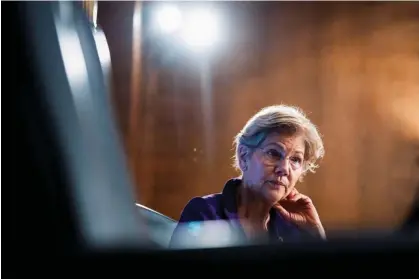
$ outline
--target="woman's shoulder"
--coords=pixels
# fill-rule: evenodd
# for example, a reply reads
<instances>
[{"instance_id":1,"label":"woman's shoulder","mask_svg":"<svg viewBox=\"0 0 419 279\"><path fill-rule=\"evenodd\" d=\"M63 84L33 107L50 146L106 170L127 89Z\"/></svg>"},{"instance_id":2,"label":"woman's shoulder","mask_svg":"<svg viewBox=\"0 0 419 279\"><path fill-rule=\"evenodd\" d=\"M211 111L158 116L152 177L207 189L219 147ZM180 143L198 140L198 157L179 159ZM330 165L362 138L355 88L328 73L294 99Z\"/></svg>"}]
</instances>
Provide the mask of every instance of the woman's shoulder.
<instances>
[{"instance_id":1,"label":"woman's shoulder","mask_svg":"<svg viewBox=\"0 0 419 279\"><path fill-rule=\"evenodd\" d=\"M199 197L195 197L188 201L188 202L184 208L181 215L180 222L185 222L201 220L215 220L220 218L218 211L219 206L220 208L221 198L221 193L214 193L216 194L211 194L204 196Z\"/></svg>"},{"instance_id":2,"label":"woman's shoulder","mask_svg":"<svg viewBox=\"0 0 419 279\"><path fill-rule=\"evenodd\" d=\"M223 210L222 194L217 193L199 197L194 197L188 201L181 214L178 224L173 233L170 244L171 247L177 247L192 246L192 247L198 243L198 246L208 242L212 239L219 239L213 237L214 233L221 234L223 238L226 235L225 230L230 227L218 221L224 220ZM210 238L206 237L208 233L212 236Z\"/></svg>"},{"instance_id":3,"label":"woman's shoulder","mask_svg":"<svg viewBox=\"0 0 419 279\"><path fill-rule=\"evenodd\" d=\"M181 215L180 222L185 221L209 220L232 219L236 217L235 211L236 211L235 197L237 189L241 182L241 179L229 179L225 184L222 192L207 195L190 199L184 208Z\"/></svg>"}]
</instances>

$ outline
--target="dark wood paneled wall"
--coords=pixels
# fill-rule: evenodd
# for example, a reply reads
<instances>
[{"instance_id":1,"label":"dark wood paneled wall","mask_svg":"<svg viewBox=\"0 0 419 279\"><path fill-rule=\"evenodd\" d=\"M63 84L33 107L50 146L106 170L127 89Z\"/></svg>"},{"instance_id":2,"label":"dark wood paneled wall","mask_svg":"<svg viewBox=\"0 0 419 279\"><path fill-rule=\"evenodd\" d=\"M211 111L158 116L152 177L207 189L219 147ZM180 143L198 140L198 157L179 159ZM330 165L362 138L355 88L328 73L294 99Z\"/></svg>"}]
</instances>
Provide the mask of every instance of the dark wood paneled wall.
<instances>
[{"instance_id":1,"label":"dark wood paneled wall","mask_svg":"<svg viewBox=\"0 0 419 279\"><path fill-rule=\"evenodd\" d=\"M419 183L419 169L417 159L419 155L419 4L414 2L396 3L363 3L233 2L217 3L229 20L225 31L228 41L219 52L205 63L186 53L175 52L169 45L159 49L155 40L143 43L143 87L138 90L141 111L137 113L139 123L133 136L138 148L129 153L140 202L176 219L186 202L192 197L220 191L225 181L236 174L231 165L233 138L251 115L263 106L278 103L292 104L302 107L319 127L325 141L326 155L317 173L308 176L300 186L300 190L312 197L327 228L394 227L404 218L413 200L413 194ZM99 24L104 30L110 46L113 66L114 89L113 94L122 136L126 143L130 141L128 132L132 63L141 63L132 59L132 24L133 2L99 2Z\"/></svg>"}]
</instances>

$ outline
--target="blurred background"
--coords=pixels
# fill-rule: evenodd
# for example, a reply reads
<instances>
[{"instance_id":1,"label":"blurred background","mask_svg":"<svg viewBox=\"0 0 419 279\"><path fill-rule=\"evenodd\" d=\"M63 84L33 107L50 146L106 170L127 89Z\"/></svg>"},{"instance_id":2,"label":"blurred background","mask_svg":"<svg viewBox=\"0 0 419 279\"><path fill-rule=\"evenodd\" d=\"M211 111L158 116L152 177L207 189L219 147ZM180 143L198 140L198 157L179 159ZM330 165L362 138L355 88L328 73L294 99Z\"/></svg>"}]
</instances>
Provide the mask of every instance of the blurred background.
<instances>
[{"instance_id":1,"label":"blurred background","mask_svg":"<svg viewBox=\"0 0 419 279\"><path fill-rule=\"evenodd\" d=\"M354 2L350 3L316 2L229 2L83 1L86 10L104 32L109 46L112 64L112 100L138 195L138 202L177 220L183 207L191 198L221 191L227 179L239 175L232 167L233 138L252 115L264 106L283 103L301 107L319 128L324 137L326 155L316 174L309 174L298 189L313 199L326 230L388 229L398 226L408 214L419 185L419 2Z\"/></svg>"}]
</instances>

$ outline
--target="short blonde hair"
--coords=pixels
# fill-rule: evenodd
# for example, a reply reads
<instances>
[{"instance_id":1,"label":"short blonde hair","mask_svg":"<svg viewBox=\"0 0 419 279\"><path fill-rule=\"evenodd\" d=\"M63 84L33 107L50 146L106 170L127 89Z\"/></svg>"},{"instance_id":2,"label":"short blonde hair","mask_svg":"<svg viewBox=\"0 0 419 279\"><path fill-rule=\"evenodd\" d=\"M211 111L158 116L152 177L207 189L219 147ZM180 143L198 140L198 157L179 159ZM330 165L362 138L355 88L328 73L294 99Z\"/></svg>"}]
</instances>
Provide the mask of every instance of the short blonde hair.
<instances>
[{"instance_id":1,"label":"short blonde hair","mask_svg":"<svg viewBox=\"0 0 419 279\"><path fill-rule=\"evenodd\" d=\"M315 125L311 122L300 108L292 106L282 105L274 105L262 109L249 119L240 132L235 137L234 142L235 148L234 167L240 171L238 153L239 145L244 145L253 148L259 147L269 134L275 132L285 132L289 134L294 134L298 132L303 132L305 144L304 167L303 175L309 171L314 173L318 166L316 162L323 157L325 152L322 139Z\"/></svg>"}]
</instances>

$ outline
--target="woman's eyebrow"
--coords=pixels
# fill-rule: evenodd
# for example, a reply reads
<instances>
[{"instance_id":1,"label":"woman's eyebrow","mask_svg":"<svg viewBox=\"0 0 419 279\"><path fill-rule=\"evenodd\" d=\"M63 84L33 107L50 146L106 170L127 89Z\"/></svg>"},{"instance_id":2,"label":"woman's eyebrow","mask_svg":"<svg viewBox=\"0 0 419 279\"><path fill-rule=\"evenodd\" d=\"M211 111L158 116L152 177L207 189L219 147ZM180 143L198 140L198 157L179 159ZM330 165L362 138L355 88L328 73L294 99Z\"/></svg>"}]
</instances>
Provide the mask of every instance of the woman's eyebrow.
<instances>
[{"instance_id":1,"label":"woman's eyebrow","mask_svg":"<svg viewBox=\"0 0 419 279\"><path fill-rule=\"evenodd\" d=\"M280 144L275 142L272 142L265 145L265 147L267 147L271 145L275 145L275 146L280 148L283 149L284 149L284 146Z\"/></svg>"},{"instance_id":2,"label":"woman's eyebrow","mask_svg":"<svg viewBox=\"0 0 419 279\"><path fill-rule=\"evenodd\" d=\"M266 144L265 147L268 147L273 145L281 149L281 151L284 151L285 150L285 146L279 143L273 142ZM305 152L301 150L294 150L293 154L300 154L304 156Z\"/></svg>"}]
</instances>

